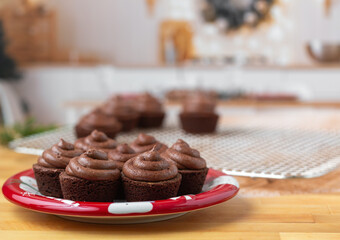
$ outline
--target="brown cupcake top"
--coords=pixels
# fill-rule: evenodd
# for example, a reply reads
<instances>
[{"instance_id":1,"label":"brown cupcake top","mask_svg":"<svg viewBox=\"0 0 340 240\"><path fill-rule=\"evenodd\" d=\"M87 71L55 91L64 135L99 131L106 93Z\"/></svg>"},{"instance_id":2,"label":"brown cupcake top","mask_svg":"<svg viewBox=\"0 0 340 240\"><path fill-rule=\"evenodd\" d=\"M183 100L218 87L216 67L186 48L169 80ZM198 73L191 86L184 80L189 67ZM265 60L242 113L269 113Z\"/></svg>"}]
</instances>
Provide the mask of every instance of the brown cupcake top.
<instances>
[{"instance_id":1,"label":"brown cupcake top","mask_svg":"<svg viewBox=\"0 0 340 240\"><path fill-rule=\"evenodd\" d=\"M93 111L89 113L82 117L78 124L82 125L85 128L91 128L100 130L104 130L109 128L112 131L120 131L122 127L121 123L113 116L108 115L103 113L100 108L98 108Z\"/></svg>"},{"instance_id":2,"label":"brown cupcake top","mask_svg":"<svg viewBox=\"0 0 340 240\"><path fill-rule=\"evenodd\" d=\"M116 149L109 152L108 157L111 160L115 161L117 166L121 171L125 162L132 158L136 156L138 154L127 144L119 144Z\"/></svg>"},{"instance_id":3,"label":"brown cupcake top","mask_svg":"<svg viewBox=\"0 0 340 240\"><path fill-rule=\"evenodd\" d=\"M124 164L123 169L123 174L130 179L138 181L153 182L163 181L175 178L178 174L178 170L175 164L162 158L157 150L153 149L141 154L129 160Z\"/></svg>"},{"instance_id":4,"label":"brown cupcake top","mask_svg":"<svg viewBox=\"0 0 340 240\"><path fill-rule=\"evenodd\" d=\"M102 112L107 115L118 116L131 116L136 117L138 116L138 112L133 108L129 102L124 100L122 97L118 96L114 96L111 98L100 107Z\"/></svg>"},{"instance_id":5,"label":"brown cupcake top","mask_svg":"<svg viewBox=\"0 0 340 240\"><path fill-rule=\"evenodd\" d=\"M200 155L199 151L196 150L191 148L188 143L187 143L181 139L179 139L179 140L169 148L162 154L162 158L163 157L167 160L173 161L177 166L179 170L198 170L206 168L206 162Z\"/></svg>"},{"instance_id":6,"label":"brown cupcake top","mask_svg":"<svg viewBox=\"0 0 340 240\"><path fill-rule=\"evenodd\" d=\"M196 93L186 98L183 104L183 112L188 113L214 113L215 107L216 107L216 103L215 99L205 94L200 93Z\"/></svg>"},{"instance_id":7,"label":"brown cupcake top","mask_svg":"<svg viewBox=\"0 0 340 240\"><path fill-rule=\"evenodd\" d=\"M68 175L85 179L90 180L116 180L120 178L120 171L114 161L108 159L107 153L103 151L94 149L90 149L78 157L72 158L65 170Z\"/></svg>"},{"instance_id":8,"label":"brown cupcake top","mask_svg":"<svg viewBox=\"0 0 340 240\"><path fill-rule=\"evenodd\" d=\"M151 95L147 93L140 95L137 99L136 104L136 108L138 112L163 112L162 103L161 105L160 101Z\"/></svg>"},{"instance_id":9,"label":"brown cupcake top","mask_svg":"<svg viewBox=\"0 0 340 240\"><path fill-rule=\"evenodd\" d=\"M84 150L82 151L86 151L92 148L93 149L97 149L108 152L107 151L115 149L117 145L116 141L108 137L105 133L95 130L93 130L90 135L84 138L80 138L76 140L75 145L75 147Z\"/></svg>"},{"instance_id":10,"label":"brown cupcake top","mask_svg":"<svg viewBox=\"0 0 340 240\"><path fill-rule=\"evenodd\" d=\"M84 152L80 149L75 149L73 144L67 142L62 139L60 139L60 141L56 144L55 144L50 148L44 151L40 157L38 159L38 165L48 168L57 168L64 169L67 165L71 159L82 154Z\"/></svg>"},{"instance_id":11,"label":"brown cupcake top","mask_svg":"<svg viewBox=\"0 0 340 240\"><path fill-rule=\"evenodd\" d=\"M142 133L140 133L135 141L130 144L131 148L137 153L142 153L150 150L157 145L156 150L160 152L164 152L167 148L167 147L165 144L161 143L154 138L153 136Z\"/></svg>"}]
</instances>

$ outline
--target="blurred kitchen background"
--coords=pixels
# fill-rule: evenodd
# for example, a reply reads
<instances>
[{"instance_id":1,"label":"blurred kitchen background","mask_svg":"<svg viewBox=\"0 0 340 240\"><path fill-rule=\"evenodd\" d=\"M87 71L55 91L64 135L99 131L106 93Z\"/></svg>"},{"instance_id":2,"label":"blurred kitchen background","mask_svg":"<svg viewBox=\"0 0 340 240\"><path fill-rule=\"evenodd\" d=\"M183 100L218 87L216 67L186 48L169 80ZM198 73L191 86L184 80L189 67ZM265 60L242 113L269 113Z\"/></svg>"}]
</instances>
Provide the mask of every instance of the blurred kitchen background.
<instances>
[{"instance_id":1,"label":"blurred kitchen background","mask_svg":"<svg viewBox=\"0 0 340 240\"><path fill-rule=\"evenodd\" d=\"M115 93L133 94L148 91L170 104L174 103L191 91L199 89L210 91L218 95L222 103L228 108L274 104L285 106L340 106L340 0L100 0L0 0L0 97L3 125L8 126L25 121L29 115L31 120L48 128L53 124L70 124L76 122L81 114Z\"/></svg>"}]
</instances>

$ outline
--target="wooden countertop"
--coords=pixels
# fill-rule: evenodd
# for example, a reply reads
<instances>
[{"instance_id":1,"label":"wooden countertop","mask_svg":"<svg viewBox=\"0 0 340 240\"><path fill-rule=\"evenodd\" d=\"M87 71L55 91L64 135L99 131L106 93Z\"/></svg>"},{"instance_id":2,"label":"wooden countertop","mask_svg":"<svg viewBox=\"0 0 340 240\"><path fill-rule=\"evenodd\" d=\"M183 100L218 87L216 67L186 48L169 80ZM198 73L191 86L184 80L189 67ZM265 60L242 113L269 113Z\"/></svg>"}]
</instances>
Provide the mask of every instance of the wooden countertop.
<instances>
[{"instance_id":1,"label":"wooden countertop","mask_svg":"<svg viewBox=\"0 0 340 240\"><path fill-rule=\"evenodd\" d=\"M279 239L286 240L297 239L301 240L326 239L340 239L340 194L294 195L275 197L248 198L239 196L229 201L207 209L187 214L181 217L166 221L154 223L131 225L104 225L81 223L65 220L55 216L30 211L19 207L7 201L1 193L0 200L0 239L41 239L49 237L51 239L134 239L138 238L145 239L229 239L267 239L274 240ZM36 156L19 154L4 148L0 148L0 180L1 186L7 178L18 172L29 168L36 160Z\"/></svg>"}]
</instances>

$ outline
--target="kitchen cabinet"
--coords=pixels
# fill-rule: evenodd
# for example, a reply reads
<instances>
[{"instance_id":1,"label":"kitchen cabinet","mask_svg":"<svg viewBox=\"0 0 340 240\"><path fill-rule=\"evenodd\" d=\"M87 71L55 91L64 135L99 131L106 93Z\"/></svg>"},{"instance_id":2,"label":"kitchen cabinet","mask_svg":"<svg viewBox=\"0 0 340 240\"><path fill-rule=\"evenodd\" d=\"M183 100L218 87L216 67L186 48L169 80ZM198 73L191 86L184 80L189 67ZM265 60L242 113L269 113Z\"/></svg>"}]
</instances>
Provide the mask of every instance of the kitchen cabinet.
<instances>
[{"instance_id":1,"label":"kitchen cabinet","mask_svg":"<svg viewBox=\"0 0 340 240\"><path fill-rule=\"evenodd\" d=\"M39 65L24 68L24 78L14 86L16 90L29 104L33 115L41 122L51 122L66 123L63 104L68 101L87 101L91 100L102 101L113 93L150 91L159 96L163 95L169 89L189 89L202 88L219 91L238 91L250 93L262 93L266 92L279 93L295 93L302 101L340 101L340 67L273 67L251 67L240 68L224 67L183 67L179 68L171 67L120 67L108 65L94 66Z\"/></svg>"}]
</instances>

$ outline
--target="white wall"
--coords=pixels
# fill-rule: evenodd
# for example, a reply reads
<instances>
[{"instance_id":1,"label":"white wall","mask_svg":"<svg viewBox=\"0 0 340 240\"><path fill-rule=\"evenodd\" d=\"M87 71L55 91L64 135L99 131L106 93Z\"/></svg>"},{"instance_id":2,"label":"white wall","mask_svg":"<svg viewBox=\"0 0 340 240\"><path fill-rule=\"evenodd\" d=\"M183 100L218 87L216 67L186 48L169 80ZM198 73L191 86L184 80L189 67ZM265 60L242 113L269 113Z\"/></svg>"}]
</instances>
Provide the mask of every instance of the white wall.
<instances>
[{"instance_id":1,"label":"white wall","mask_svg":"<svg viewBox=\"0 0 340 240\"><path fill-rule=\"evenodd\" d=\"M158 63L158 56L157 52L158 48L158 25L164 17L169 17L169 1L175 0L157 0L155 11L153 16L149 16L144 0L102 0L98 1L90 0L51 0L47 2L58 10L58 30L59 28L58 40L60 47L66 49L73 49L80 52L97 54L105 61L121 64L140 64L145 65ZM330 41L340 41L340 0L333 0L334 6L328 18L324 14L322 0L281 0L287 2L289 7L283 10L290 20L294 30L289 33L288 41L293 54L295 63L311 63L305 51L305 43L310 40L317 38ZM199 22L197 11L196 14L189 14L191 19L195 22ZM198 3L200 0L186 0ZM282 50L279 46L274 51ZM228 37L229 36L225 37L227 43Z\"/></svg>"},{"instance_id":2,"label":"white wall","mask_svg":"<svg viewBox=\"0 0 340 240\"><path fill-rule=\"evenodd\" d=\"M123 64L153 64L157 62L157 34L159 21L157 15L151 18L147 13L145 2L141 0L102 0L98 1L90 0L52 0L48 3L57 9L58 17L58 42L61 49L71 49L83 53L93 54L98 56L105 61Z\"/></svg>"},{"instance_id":3,"label":"white wall","mask_svg":"<svg viewBox=\"0 0 340 240\"><path fill-rule=\"evenodd\" d=\"M340 42L340 0L332 0L333 6L328 16L325 15L323 0L293 0L292 3L294 3L292 10L292 16L296 30L297 30L294 39L294 44L296 55L299 61L305 63L311 62L310 58L307 55L305 49L305 43L311 40L317 39L322 40L328 42Z\"/></svg>"}]
</instances>

